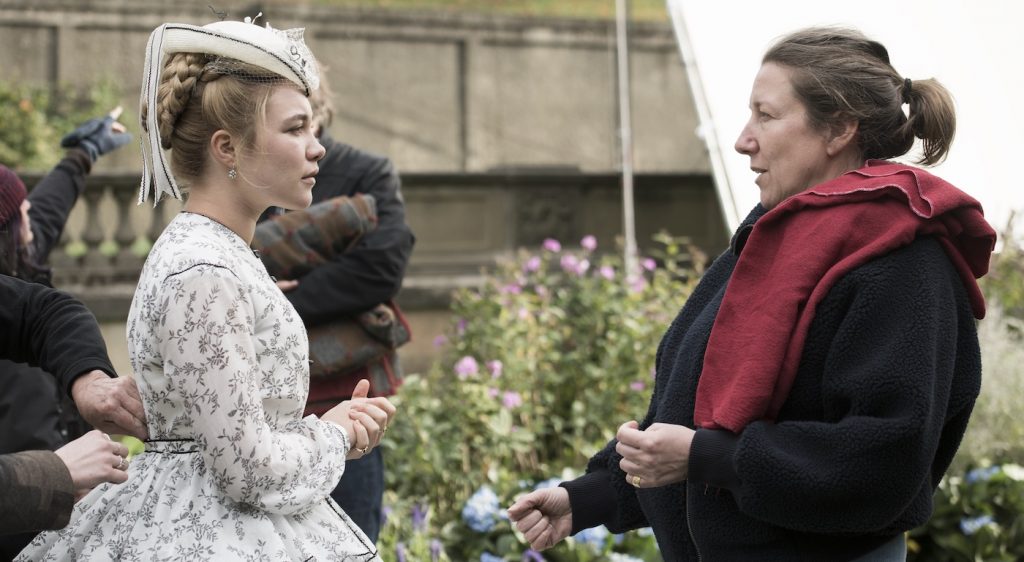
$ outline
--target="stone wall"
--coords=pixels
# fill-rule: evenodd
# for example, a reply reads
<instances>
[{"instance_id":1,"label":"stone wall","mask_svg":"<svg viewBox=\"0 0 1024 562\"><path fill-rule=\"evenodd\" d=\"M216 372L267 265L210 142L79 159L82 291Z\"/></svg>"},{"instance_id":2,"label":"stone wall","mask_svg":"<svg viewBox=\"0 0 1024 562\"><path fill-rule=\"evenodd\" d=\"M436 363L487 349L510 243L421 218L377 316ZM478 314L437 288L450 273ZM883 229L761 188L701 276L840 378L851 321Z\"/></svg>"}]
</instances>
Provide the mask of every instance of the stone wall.
<instances>
[{"instance_id":1,"label":"stone wall","mask_svg":"<svg viewBox=\"0 0 1024 562\"><path fill-rule=\"evenodd\" d=\"M484 171L500 168L540 167L599 172L618 170L617 111L613 22L373 11L312 6L291 2L220 2L215 5L234 19L262 12L275 27L306 26L308 43L327 68L339 114L332 130L337 138L391 156L402 171ZM0 0L0 77L5 80L50 84L84 85L105 78L116 80L124 92L125 122L137 121L143 56L149 32L163 21L202 24L216 19L205 0ZM636 170L643 172L710 173L705 148L695 134L696 116L684 71L669 24L639 23L632 25L632 81ZM103 164L106 172L138 169L138 150L133 146Z\"/></svg>"}]
</instances>

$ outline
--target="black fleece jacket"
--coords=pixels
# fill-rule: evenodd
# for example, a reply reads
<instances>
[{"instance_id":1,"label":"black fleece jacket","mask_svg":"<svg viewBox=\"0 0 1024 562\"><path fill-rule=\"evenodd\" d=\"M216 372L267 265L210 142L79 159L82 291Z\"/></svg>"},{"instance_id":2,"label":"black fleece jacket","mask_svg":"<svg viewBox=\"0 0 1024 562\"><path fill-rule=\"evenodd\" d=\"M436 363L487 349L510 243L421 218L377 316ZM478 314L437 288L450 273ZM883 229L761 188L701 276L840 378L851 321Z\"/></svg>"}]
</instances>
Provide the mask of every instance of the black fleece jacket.
<instances>
[{"instance_id":1,"label":"black fleece jacket","mask_svg":"<svg viewBox=\"0 0 1024 562\"><path fill-rule=\"evenodd\" d=\"M27 450L46 449L55 450L89 428L68 401L61 408L61 396L53 378L40 368L0 358L0 454ZM59 242L69 215L83 191L92 165L90 158L83 150L76 148L67 151L66 156L43 178L37 183L27 197L31 205L29 213L33 235L32 248L33 258L42 269L21 274L22 279L52 287L52 274L48 264L49 255ZM66 429L71 435L61 434Z\"/></svg>"},{"instance_id":2,"label":"black fleece jacket","mask_svg":"<svg viewBox=\"0 0 1024 562\"><path fill-rule=\"evenodd\" d=\"M852 271L836 284L816 310L793 388L776 421L751 423L739 435L722 430L698 429L691 446L688 479L676 485L636 490L626 483L613 442L591 459L586 476L562 485L569 490L576 530L604 523L614 532L651 525L667 562L690 560L850 560L925 522L931 514L933 492L959 445L980 387L981 366L976 327L963 283L938 242L926 237ZM713 323L740 251L757 251L742 247L751 224L765 213L759 204L738 230L732 247L716 259L663 338L658 351L654 395L641 429L657 422L691 426L698 378Z\"/></svg>"}]
</instances>

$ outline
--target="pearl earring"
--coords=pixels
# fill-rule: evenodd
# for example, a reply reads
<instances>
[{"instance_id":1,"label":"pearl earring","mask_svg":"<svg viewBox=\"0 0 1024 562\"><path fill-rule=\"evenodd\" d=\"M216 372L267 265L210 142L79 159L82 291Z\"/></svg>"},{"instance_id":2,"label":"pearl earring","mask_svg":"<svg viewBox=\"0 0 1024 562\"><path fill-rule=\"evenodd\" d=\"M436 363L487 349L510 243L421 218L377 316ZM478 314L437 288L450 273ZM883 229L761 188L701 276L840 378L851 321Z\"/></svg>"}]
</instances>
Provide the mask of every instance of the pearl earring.
<instances>
[{"instance_id":1,"label":"pearl earring","mask_svg":"<svg viewBox=\"0 0 1024 562\"><path fill-rule=\"evenodd\" d=\"M232 167L232 168L229 169L227 174L229 178L233 180L236 179L237 175L236 169Z\"/></svg>"}]
</instances>

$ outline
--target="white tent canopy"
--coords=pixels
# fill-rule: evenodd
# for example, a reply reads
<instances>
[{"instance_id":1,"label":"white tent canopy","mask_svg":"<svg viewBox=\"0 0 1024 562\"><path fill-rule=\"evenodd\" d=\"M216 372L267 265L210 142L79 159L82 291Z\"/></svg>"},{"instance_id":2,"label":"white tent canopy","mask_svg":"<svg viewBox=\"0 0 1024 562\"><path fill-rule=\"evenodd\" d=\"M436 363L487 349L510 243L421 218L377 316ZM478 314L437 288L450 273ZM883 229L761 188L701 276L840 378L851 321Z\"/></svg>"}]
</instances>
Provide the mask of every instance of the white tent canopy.
<instances>
[{"instance_id":1,"label":"white tent canopy","mask_svg":"<svg viewBox=\"0 0 1024 562\"><path fill-rule=\"evenodd\" d=\"M693 65L688 71L702 120L701 129L710 149L716 181L728 225L734 228L759 199L748 158L733 151L733 145L748 116L748 95L762 55L773 40L793 30L812 25L842 25L855 27L887 46L894 68L910 79L936 78L952 92L957 105L957 134L948 159L931 170L981 201L991 225L1002 232L1012 211L1024 216L1024 185L1010 174L1021 149L1024 132L1024 74L1020 69L1024 51L1024 34L1018 29L1024 18L1024 2L989 0L985 1L863 0L855 5L807 0L778 0L767 4L736 1L666 0L685 56L691 51Z\"/></svg>"}]
</instances>

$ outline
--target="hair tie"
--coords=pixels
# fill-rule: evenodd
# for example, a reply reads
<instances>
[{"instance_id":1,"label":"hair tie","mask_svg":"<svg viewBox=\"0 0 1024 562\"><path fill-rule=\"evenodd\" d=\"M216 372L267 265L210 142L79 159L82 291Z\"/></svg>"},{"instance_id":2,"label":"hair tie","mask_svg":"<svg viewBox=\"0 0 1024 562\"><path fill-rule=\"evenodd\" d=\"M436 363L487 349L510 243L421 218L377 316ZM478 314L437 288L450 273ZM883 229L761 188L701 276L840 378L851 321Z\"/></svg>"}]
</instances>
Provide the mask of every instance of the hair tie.
<instances>
[{"instance_id":1,"label":"hair tie","mask_svg":"<svg viewBox=\"0 0 1024 562\"><path fill-rule=\"evenodd\" d=\"M911 102L912 80L905 77L902 90L902 102L909 105Z\"/></svg>"}]
</instances>

